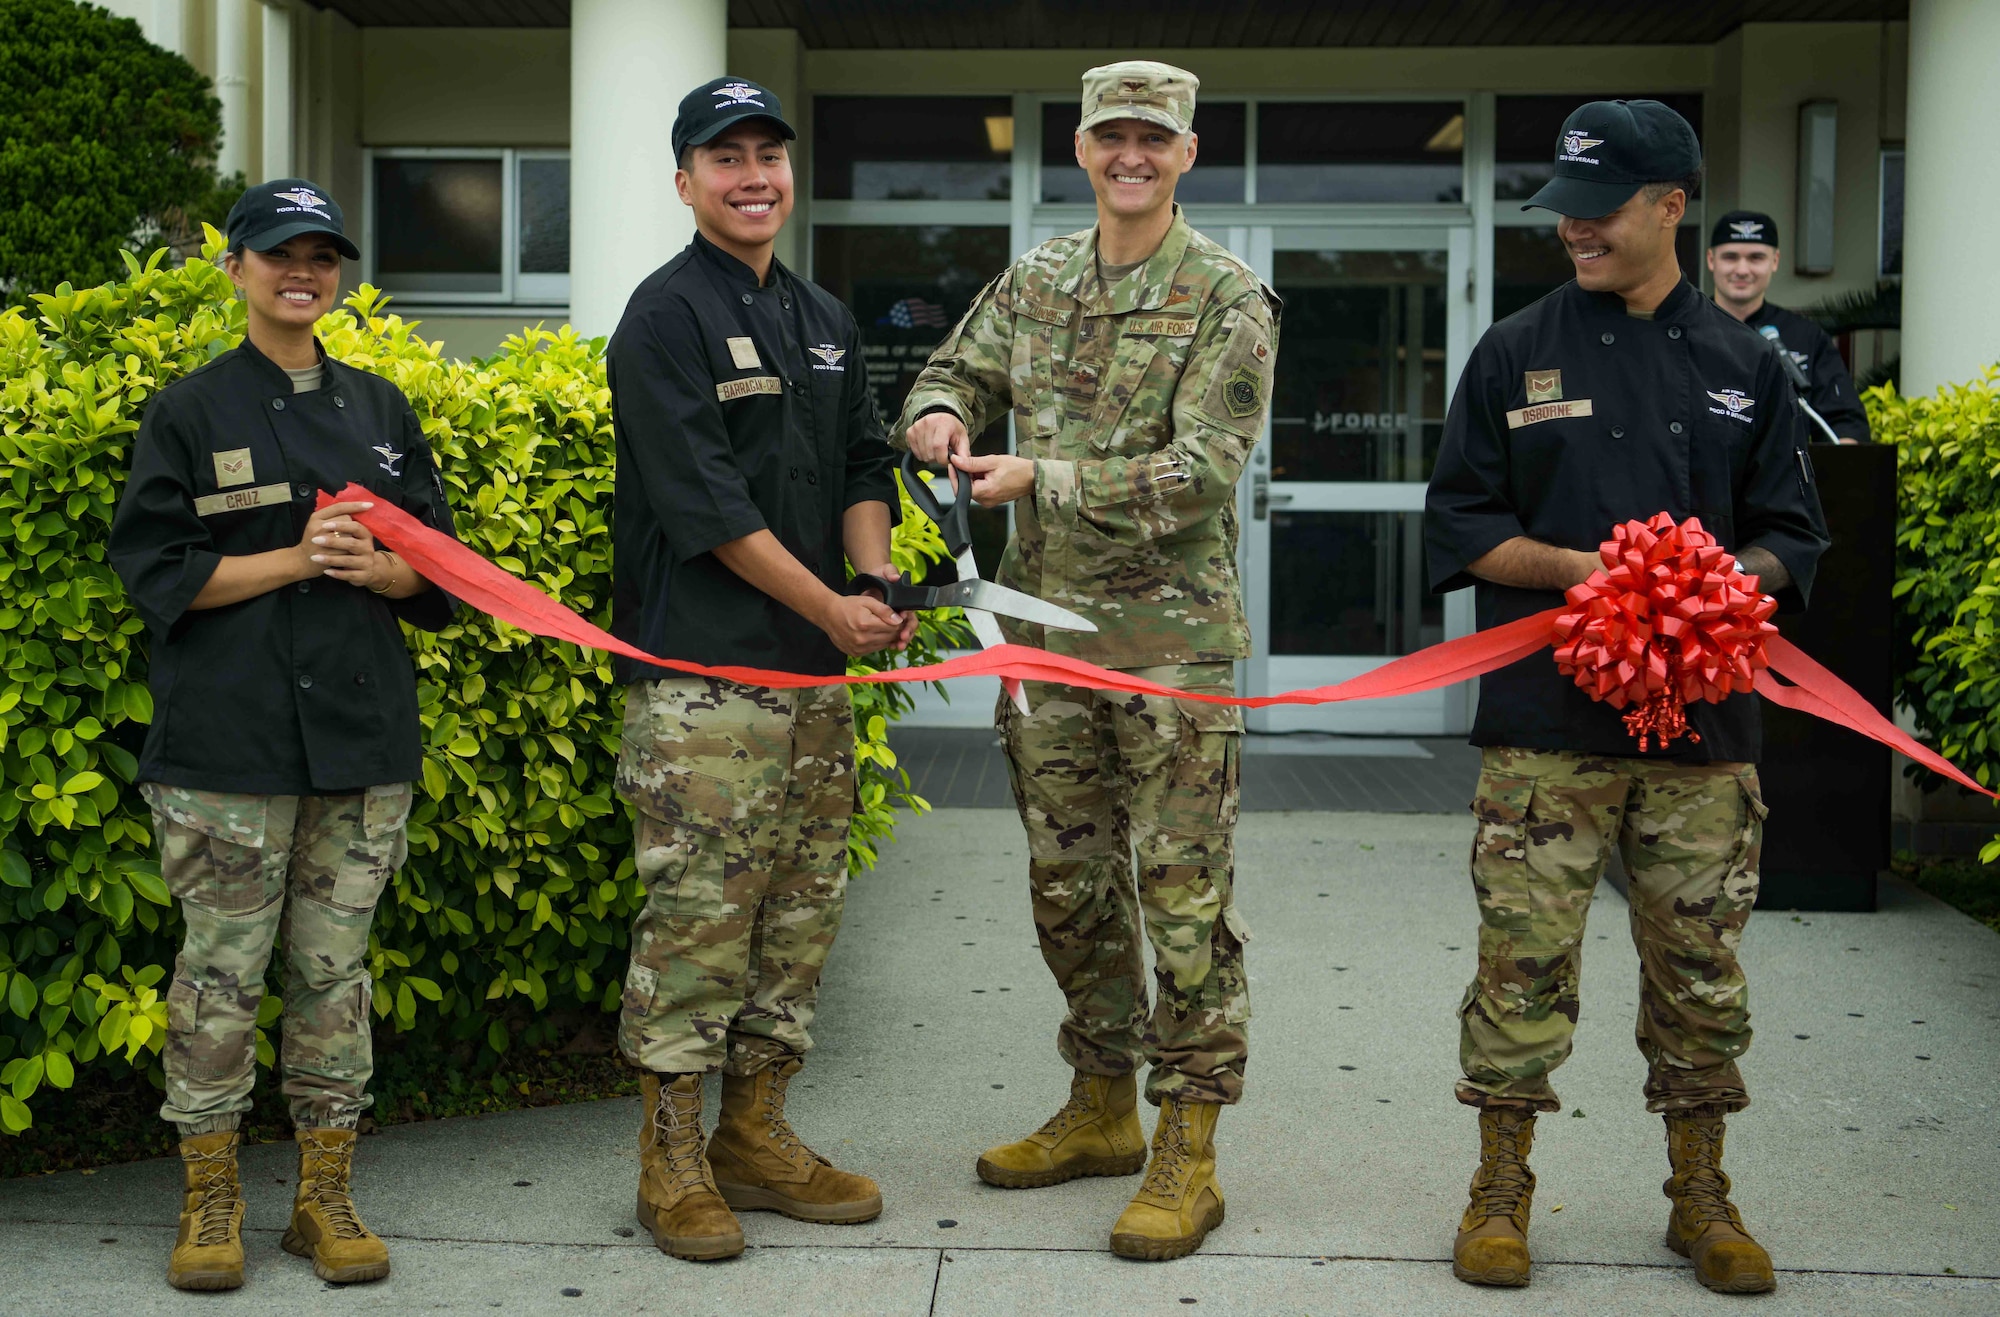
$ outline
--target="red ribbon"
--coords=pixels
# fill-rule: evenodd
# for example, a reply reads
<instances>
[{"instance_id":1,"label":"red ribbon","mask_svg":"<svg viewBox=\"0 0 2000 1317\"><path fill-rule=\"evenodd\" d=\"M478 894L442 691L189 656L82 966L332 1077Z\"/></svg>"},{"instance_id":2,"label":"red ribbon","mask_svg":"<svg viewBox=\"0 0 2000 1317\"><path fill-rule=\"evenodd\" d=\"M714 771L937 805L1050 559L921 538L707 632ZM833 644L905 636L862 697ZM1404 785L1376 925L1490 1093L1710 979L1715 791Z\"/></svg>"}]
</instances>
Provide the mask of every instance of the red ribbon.
<instances>
[{"instance_id":1,"label":"red ribbon","mask_svg":"<svg viewBox=\"0 0 2000 1317\"><path fill-rule=\"evenodd\" d=\"M1883 743L1982 795L1996 795L1889 723L1864 698L1779 635L1766 621L1776 604L1756 591L1757 581L1721 566L1728 555L1693 521L1679 528L1662 516L1620 527L1603 549L1608 568L1571 591L1565 605L1405 655L1343 683L1267 696L1241 697L1185 692L1073 658L1013 643L931 664L858 675L809 675L736 666L709 666L651 655L602 630L547 595L356 484L333 495L320 492L318 507L349 501L375 504L353 517L433 584L480 611L534 634L624 655L662 668L744 684L783 689L838 684L937 681L956 677L995 676L1254 708L1386 698L1430 690L1494 671L1555 643L1558 663L1584 688L1617 707L1669 693L1712 701L1752 688L1775 703L1833 721ZM1668 561L1693 563L1695 573L1668 592L1654 571ZM1665 614L1651 617L1629 598L1650 581Z\"/></svg>"}]
</instances>

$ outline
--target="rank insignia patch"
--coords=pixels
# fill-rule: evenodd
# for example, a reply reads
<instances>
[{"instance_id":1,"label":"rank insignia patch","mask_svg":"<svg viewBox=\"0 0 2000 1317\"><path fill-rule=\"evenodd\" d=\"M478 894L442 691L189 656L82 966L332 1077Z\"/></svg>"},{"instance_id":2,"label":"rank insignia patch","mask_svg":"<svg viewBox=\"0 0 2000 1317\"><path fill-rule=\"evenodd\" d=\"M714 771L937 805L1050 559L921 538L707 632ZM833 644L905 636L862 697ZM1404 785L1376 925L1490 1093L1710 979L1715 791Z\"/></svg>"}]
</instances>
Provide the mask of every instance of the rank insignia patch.
<instances>
[{"instance_id":1,"label":"rank insignia patch","mask_svg":"<svg viewBox=\"0 0 2000 1317\"><path fill-rule=\"evenodd\" d=\"M252 483L255 478L250 448L241 448L213 453L213 459L217 487L224 489Z\"/></svg>"},{"instance_id":2,"label":"rank insignia patch","mask_svg":"<svg viewBox=\"0 0 2000 1317\"><path fill-rule=\"evenodd\" d=\"M1561 370L1544 370L1539 371L1526 371L1525 377L1526 400L1530 406L1562 399Z\"/></svg>"},{"instance_id":3,"label":"rank insignia patch","mask_svg":"<svg viewBox=\"0 0 2000 1317\"><path fill-rule=\"evenodd\" d=\"M1247 363L1240 366L1225 382L1223 390L1224 405L1233 419L1243 419L1254 415L1262 405L1262 379Z\"/></svg>"}]
</instances>

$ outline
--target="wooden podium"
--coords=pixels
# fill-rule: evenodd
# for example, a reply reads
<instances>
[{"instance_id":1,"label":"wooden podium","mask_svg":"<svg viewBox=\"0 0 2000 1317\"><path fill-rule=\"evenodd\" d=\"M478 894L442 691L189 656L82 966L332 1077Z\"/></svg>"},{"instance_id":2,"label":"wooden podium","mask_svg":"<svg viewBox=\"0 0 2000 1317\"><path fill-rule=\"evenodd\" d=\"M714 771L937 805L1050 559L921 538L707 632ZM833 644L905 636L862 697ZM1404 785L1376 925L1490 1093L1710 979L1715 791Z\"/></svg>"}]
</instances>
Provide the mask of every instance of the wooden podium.
<instances>
[{"instance_id":1,"label":"wooden podium","mask_svg":"<svg viewBox=\"0 0 2000 1317\"><path fill-rule=\"evenodd\" d=\"M1891 752L1885 747L1833 724L1764 701L1761 783L1769 814L1764 834L1759 908L1872 912L1876 907L1877 880L1890 860ZM1891 446L1814 444L1810 452L1832 545L1820 561L1807 613L1775 619L1784 635L1864 696L1884 717L1892 716L1892 603L1897 505L1895 449Z\"/></svg>"}]
</instances>

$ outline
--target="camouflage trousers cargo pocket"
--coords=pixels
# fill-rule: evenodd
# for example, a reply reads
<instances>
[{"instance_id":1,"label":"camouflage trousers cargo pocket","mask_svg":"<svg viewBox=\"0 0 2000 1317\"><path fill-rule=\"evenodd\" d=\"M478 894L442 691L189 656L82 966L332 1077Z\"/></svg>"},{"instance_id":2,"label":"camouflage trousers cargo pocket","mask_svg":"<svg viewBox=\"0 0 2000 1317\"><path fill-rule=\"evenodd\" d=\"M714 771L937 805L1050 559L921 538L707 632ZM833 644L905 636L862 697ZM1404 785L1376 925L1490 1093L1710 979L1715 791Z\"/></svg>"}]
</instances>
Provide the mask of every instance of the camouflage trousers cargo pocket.
<instances>
[{"instance_id":1,"label":"camouflage trousers cargo pocket","mask_svg":"<svg viewBox=\"0 0 2000 1317\"><path fill-rule=\"evenodd\" d=\"M1481 921L1477 972L1461 1003L1461 1102L1559 1109L1549 1076L1568 1058L1580 1009L1580 976L1587 918L1612 845L1619 847L1627 876L1631 932L1642 965L1637 1042L1649 1066L1645 1092L1650 1110L1738 1109L1748 1101L1735 1061L1750 1044L1747 988L1736 956L1757 889L1763 806L1753 765L1697 764L1489 746L1472 809L1477 819L1470 868Z\"/></svg>"},{"instance_id":2,"label":"camouflage trousers cargo pocket","mask_svg":"<svg viewBox=\"0 0 2000 1317\"><path fill-rule=\"evenodd\" d=\"M792 746L793 703L789 692L743 687L705 677L638 682L628 688L615 788L644 814L679 827L721 838L743 834L758 817L778 813L784 806Z\"/></svg>"},{"instance_id":3,"label":"camouflage trousers cargo pocket","mask_svg":"<svg viewBox=\"0 0 2000 1317\"><path fill-rule=\"evenodd\" d=\"M162 1058L167 1092L161 1115L193 1134L232 1128L251 1104L257 1022L274 945L281 935L284 945L283 1086L295 1123L351 1128L370 1102L365 1090L372 1068L368 1019L371 990L366 961L373 911L387 882L404 859L413 787L404 782L336 796L260 796L201 791L146 782L141 789L152 805L164 879L180 900L185 932L167 995L168 1031Z\"/></svg>"}]
</instances>

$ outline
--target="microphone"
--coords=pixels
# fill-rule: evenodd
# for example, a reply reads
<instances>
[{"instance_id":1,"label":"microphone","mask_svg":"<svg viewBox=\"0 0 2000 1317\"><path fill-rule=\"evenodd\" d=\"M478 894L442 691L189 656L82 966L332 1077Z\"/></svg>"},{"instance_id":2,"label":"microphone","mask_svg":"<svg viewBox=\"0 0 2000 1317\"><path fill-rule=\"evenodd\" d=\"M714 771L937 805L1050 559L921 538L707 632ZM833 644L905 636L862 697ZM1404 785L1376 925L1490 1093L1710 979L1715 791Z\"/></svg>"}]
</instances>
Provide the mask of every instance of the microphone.
<instances>
[{"instance_id":1,"label":"microphone","mask_svg":"<svg viewBox=\"0 0 2000 1317\"><path fill-rule=\"evenodd\" d=\"M1809 392L1810 382L1799 364L1785 347L1778 328L1770 323L1759 327L1758 333L1771 344L1782 364L1786 374L1795 389L1802 394Z\"/></svg>"},{"instance_id":2,"label":"microphone","mask_svg":"<svg viewBox=\"0 0 2000 1317\"><path fill-rule=\"evenodd\" d=\"M1778 328L1774 325L1767 324L1759 327L1758 333L1770 343L1795 391L1795 397L1802 411L1814 423L1830 442L1840 442L1831 427L1807 401L1810 385L1808 378L1799 364L1785 347Z\"/></svg>"}]
</instances>

